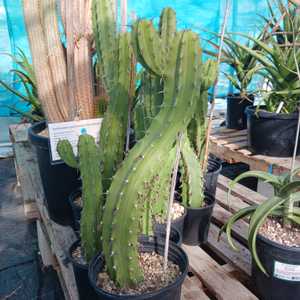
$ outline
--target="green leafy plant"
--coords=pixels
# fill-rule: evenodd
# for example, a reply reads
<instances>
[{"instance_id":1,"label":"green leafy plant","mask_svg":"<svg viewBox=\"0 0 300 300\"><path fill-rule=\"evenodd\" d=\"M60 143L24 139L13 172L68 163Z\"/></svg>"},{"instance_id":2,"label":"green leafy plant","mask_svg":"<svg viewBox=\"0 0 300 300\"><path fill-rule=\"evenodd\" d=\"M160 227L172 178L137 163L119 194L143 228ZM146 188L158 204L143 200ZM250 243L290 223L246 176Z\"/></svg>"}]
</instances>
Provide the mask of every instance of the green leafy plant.
<instances>
[{"instance_id":1,"label":"green leafy plant","mask_svg":"<svg viewBox=\"0 0 300 300\"><path fill-rule=\"evenodd\" d=\"M295 178L300 169L297 169L292 172L276 176L262 171L251 171L243 173L230 183L229 187L228 196L229 198L233 188L240 180L251 177L255 177L267 183L271 184L274 190L274 195L261 204L257 205L253 205L242 209L233 215L221 229L220 234L225 231L230 245L233 249L237 250L232 238L232 227L238 220L249 217L250 221L248 233L248 241L249 249L255 262L262 272L267 273L257 254L256 243L257 236L260 228L269 217L275 217L282 222L284 226L300 225L300 212L299 208L300 196L300 181Z\"/></svg>"},{"instance_id":2,"label":"green leafy plant","mask_svg":"<svg viewBox=\"0 0 300 300\"><path fill-rule=\"evenodd\" d=\"M268 89L261 90L267 111L272 112L276 112L280 103L283 102L282 113L292 113L296 111L299 100L300 90L300 84L297 72L297 67L295 63L295 58L300 63L300 49L299 45L300 35L300 17L296 6L292 5L286 5L281 1L277 1L282 18L278 19L270 4L269 3L270 17L265 19L266 24L262 32L262 39L257 39L244 34L238 34L252 41L259 49L253 49L232 40L233 44L249 54L261 64L262 68L259 72L267 79L267 83Z\"/></svg>"},{"instance_id":3,"label":"green leafy plant","mask_svg":"<svg viewBox=\"0 0 300 300\"><path fill-rule=\"evenodd\" d=\"M16 112L22 116L27 120L31 121L31 122L44 120L44 116L41 105L38 98L36 85L36 81L34 71L32 66L24 52L19 48L16 56L9 55L16 65L18 67L10 70L10 71L16 79L14 84L21 84L21 86L24 90L25 94L20 92L19 89L13 87L8 84L4 81L0 79L0 85L5 89L16 96L20 100L26 103L27 108L28 106L28 111L23 111L12 105L8 105L8 108Z\"/></svg>"},{"instance_id":4,"label":"green leafy plant","mask_svg":"<svg viewBox=\"0 0 300 300\"><path fill-rule=\"evenodd\" d=\"M228 73L224 73L227 78L233 86L234 88L238 90L242 98L245 100L251 101L248 96L250 92L249 90L249 86L252 81L255 74L257 74L261 67L257 62L257 59L249 53L244 49L238 46L229 35L224 38L225 47L222 51L222 63L224 63L231 67L234 73L234 75ZM257 50L258 46L254 43L247 41L245 45L248 49ZM214 49L219 50L219 46L211 41L208 41L209 44L213 46ZM212 56L217 57L217 53L210 51L205 52Z\"/></svg>"}]
</instances>

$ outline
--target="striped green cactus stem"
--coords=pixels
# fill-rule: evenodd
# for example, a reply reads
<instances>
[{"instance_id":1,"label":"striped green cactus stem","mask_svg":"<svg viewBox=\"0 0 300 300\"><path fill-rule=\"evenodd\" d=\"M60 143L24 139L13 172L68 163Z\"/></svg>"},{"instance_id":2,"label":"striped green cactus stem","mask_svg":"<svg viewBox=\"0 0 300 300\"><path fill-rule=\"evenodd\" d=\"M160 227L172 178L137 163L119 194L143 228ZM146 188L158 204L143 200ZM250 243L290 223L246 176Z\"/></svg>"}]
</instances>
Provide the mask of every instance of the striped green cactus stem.
<instances>
[{"instance_id":1,"label":"striped green cactus stem","mask_svg":"<svg viewBox=\"0 0 300 300\"><path fill-rule=\"evenodd\" d=\"M137 25L134 36L136 40L139 61L146 70L150 70L159 77L163 78L164 96L159 112L153 120L144 137L131 150L114 177L107 196L103 220L103 249L108 271L111 277L122 287L134 286L144 279L138 260L138 236L140 232L140 226L143 216L143 210L145 201L144 196L149 194L150 184L160 173L162 167L168 159L169 153L173 149L178 133L186 129L193 115L196 105L196 100L199 96L200 90L201 68L201 51L198 36L190 31L176 33L170 43L170 47L167 57L162 47L162 41L160 35L154 28L151 22L140 20Z\"/></svg>"},{"instance_id":2,"label":"striped green cactus stem","mask_svg":"<svg viewBox=\"0 0 300 300\"><path fill-rule=\"evenodd\" d=\"M103 188L105 192L108 190L113 175L124 158L124 147L128 123L128 109L133 97L135 86L135 73L136 65L131 44L131 37L130 33L117 33L116 26L114 6L111 0L93 0L92 12L93 18L93 28L97 51L97 56L101 66L105 84L109 98L108 108L103 120L100 132L100 147L102 162Z\"/></svg>"},{"instance_id":3,"label":"striped green cactus stem","mask_svg":"<svg viewBox=\"0 0 300 300\"><path fill-rule=\"evenodd\" d=\"M101 249L100 230L99 225L101 221L103 209L103 196L101 180L99 150L92 136L86 134L79 136L78 147L78 158L76 158L71 145L69 141L65 140L59 141L57 148L57 150L62 159L71 167L77 167L80 171L82 182L82 189L83 209L81 215L80 230L81 242L86 260L89 262L92 258Z\"/></svg>"}]
</instances>

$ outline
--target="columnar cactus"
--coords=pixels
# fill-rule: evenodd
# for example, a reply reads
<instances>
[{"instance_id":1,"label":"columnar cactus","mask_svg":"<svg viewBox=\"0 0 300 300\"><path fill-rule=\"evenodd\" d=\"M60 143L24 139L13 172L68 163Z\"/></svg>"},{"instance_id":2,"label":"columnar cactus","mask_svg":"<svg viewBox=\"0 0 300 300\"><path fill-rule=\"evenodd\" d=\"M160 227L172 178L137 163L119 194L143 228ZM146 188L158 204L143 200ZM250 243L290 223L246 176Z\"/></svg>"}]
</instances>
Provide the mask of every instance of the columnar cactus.
<instances>
[{"instance_id":1,"label":"columnar cactus","mask_svg":"<svg viewBox=\"0 0 300 300\"><path fill-rule=\"evenodd\" d=\"M132 100L135 87L135 72L136 66L133 54L129 33L117 33L114 6L111 0L93 0L93 7L92 11L93 19L93 28L97 51L97 56L102 67L102 74L109 98L108 108L103 120L100 133L100 147L102 164L103 186L105 193L110 185L111 179L124 157L124 143L126 135L128 122L128 107Z\"/></svg>"},{"instance_id":2,"label":"columnar cactus","mask_svg":"<svg viewBox=\"0 0 300 300\"><path fill-rule=\"evenodd\" d=\"M181 152L181 169L182 175L181 179L182 189L182 197L184 205L193 208L199 208L203 206L204 196L203 189L204 185L203 178L204 153L206 140L207 124L208 96L208 91L215 81L217 76L218 67L216 62L208 60L202 66L201 91L197 100L197 106L193 118L188 127L188 138L185 139Z\"/></svg>"},{"instance_id":3,"label":"columnar cactus","mask_svg":"<svg viewBox=\"0 0 300 300\"><path fill-rule=\"evenodd\" d=\"M99 150L94 140L94 138L86 134L79 136L78 147L78 158L76 158L71 145L68 140L59 141L57 149L61 157L70 167L79 168L82 180L82 189L83 207L80 226L81 242L86 260L90 261L95 254L101 249L100 240L100 228L99 226L103 210L103 196L101 180Z\"/></svg>"},{"instance_id":4,"label":"columnar cactus","mask_svg":"<svg viewBox=\"0 0 300 300\"><path fill-rule=\"evenodd\" d=\"M159 34L154 28L151 22L140 20L137 24L133 33L139 61L145 69L150 71L163 79L163 100L159 112L153 120L143 139L139 141L129 153L127 157L114 177L107 196L103 220L103 249L109 275L121 286L131 286L136 284L144 278L138 262L138 235L140 231L140 225L144 206L152 186L153 181L160 180L161 170L174 146L178 133L186 129L193 115L200 92L201 66L201 51L198 36L190 31L186 31L175 33L173 38L169 39L167 51ZM170 178L171 169L167 176Z\"/></svg>"}]
</instances>

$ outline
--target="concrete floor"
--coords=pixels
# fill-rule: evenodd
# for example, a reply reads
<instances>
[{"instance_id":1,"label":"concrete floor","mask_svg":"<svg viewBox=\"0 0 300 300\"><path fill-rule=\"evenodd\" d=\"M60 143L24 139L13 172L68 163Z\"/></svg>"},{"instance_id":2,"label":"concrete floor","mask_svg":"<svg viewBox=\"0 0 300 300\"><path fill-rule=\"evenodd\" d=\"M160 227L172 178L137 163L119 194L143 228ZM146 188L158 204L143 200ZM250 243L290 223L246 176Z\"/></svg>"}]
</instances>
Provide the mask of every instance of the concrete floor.
<instances>
[{"instance_id":1,"label":"concrete floor","mask_svg":"<svg viewBox=\"0 0 300 300\"><path fill-rule=\"evenodd\" d=\"M9 126L20 122L20 118L14 117L0 117L0 158L12 157L13 153L9 137Z\"/></svg>"},{"instance_id":2,"label":"concrete floor","mask_svg":"<svg viewBox=\"0 0 300 300\"><path fill-rule=\"evenodd\" d=\"M25 218L23 210L22 199L16 183L16 179L13 160L11 159L2 159L0 162L0 300L31 300L35 299L48 300L60 300L64 299L60 288L56 274L51 268L45 269L42 267L40 257L38 251L36 227L34 222L28 222Z\"/></svg>"}]
</instances>

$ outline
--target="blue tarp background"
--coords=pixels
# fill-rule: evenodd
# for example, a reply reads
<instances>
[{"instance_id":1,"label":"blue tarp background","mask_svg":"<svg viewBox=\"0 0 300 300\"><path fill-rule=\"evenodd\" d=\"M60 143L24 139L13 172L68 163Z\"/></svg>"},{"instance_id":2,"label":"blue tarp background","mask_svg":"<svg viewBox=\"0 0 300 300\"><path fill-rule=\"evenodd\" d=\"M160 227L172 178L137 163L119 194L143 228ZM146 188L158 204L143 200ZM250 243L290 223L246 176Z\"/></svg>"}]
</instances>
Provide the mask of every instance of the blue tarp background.
<instances>
[{"instance_id":1,"label":"blue tarp background","mask_svg":"<svg viewBox=\"0 0 300 300\"><path fill-rule=\"evenodd\" d=\"M180 28L191 28L200 33L202 28L217 32L220 27L222 22L225 4L225 0L132 0L128 0L128 10L129 18L133 12L139 17L157 18L164 6L171 6L176 10ZM9 70L14 67L14 63L5 53L15 54L19 46L25 53L29 53L29 50L23 18L22 7L22 0L0 0L0 79L5 80L7 83L14 84L14 79ZM267 6L265 0L232 0L231 14L228 26L228 31L241 32L254 32L260 21L258 14L264 14ZM0 88L0 116L8 116L12 113L4 106L15 104L22 108L22 104L13 96ZM228 82L221 76L219 92L224 93L228 91Z\"/></svg>"}]
</instances>

